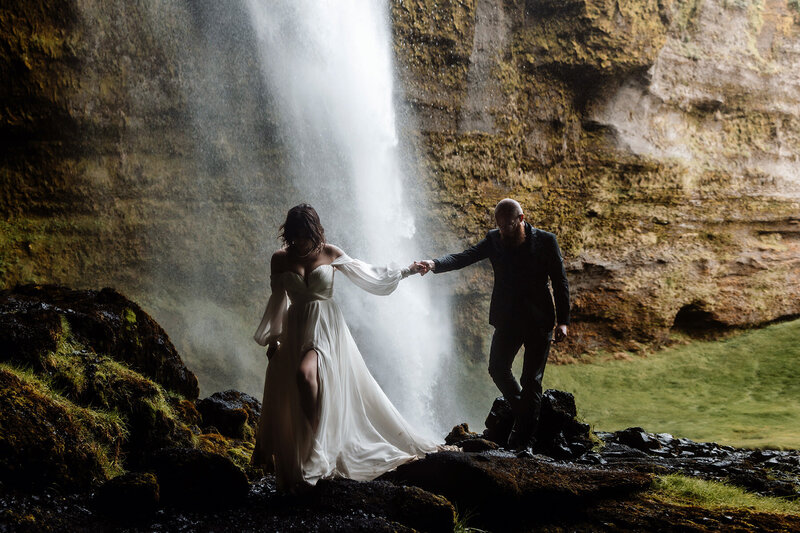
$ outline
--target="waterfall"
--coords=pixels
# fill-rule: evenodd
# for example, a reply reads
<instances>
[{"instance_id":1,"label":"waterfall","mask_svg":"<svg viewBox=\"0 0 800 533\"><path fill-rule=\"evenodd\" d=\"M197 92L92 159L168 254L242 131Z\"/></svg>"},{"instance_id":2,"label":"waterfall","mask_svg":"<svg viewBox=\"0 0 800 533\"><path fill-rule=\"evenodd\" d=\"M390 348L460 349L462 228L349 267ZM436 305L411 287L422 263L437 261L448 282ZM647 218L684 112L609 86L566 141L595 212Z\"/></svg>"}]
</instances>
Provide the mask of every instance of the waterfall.
<instances>
[{"instance_id":1,"label":"waterfall","mask_svg":"<svg viewBox=\"0 0 800 533\"><path fill-rule=\"evenodd\" d=\"M299 193L291 205L305 201L315 206L320 214L329 241L340 246L350 255L374 264L396 263L401 266L421 258L414 239L420 239L404 188L408 180L403 174L395 104L393 58L388 4L373 0L248 0L248 7L258 45L258 53L266 85L279 113L283 137L291 159L292 181ZM392 401L409 421L428 431L440 433L453 420L438 420L434 399L441 388L444 359L450 351L446 310L431 297L430 280L417 277L406 279L392 296L378 297L363 293L341 282L336 285L337 297L367 364Z\"/></svg>"}]
</instances>

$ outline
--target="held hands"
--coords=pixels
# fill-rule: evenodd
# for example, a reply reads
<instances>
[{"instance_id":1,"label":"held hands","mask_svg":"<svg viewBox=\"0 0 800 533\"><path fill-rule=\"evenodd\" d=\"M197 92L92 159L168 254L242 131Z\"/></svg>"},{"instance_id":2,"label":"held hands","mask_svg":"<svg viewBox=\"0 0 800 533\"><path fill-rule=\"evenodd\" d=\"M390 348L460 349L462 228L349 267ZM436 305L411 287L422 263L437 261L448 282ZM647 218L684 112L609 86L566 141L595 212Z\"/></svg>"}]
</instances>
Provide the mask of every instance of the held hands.
<instances>
[{"instance_id":1,"label":"held hands","mask_svg":"<svg viewBox=\"0 0 800 533\"><path fill-rule=\"evenodd\" d=\"M435 265L432 260L424 260L420 261L416 261L409 267L412 274L418 273L422 276L431 271L433 271Z\"/></svg>"},{"instance_id":2,"label":"held hands","mask_svg":"<svg viewBox=\"0 0 800 533\"><path fill-rule=\"evenodd\" d=\"M568 333L568 329L567 325L563 324L558 324L554 332L554 342L558 343L562 341L567 337Z\"/></svg>"},{"instance_id":3,"label":"held hands","mask_svg":"<svg viewBox=\"0 0 800 533\"><path fill-rule=\"evenodd\" d=\"M432 270L434 265L433 261L427 260L421 261L415 261L408 267L411 274L415 274L419 273L422 277L428 272Z\"/></svg>"}]
</instances>

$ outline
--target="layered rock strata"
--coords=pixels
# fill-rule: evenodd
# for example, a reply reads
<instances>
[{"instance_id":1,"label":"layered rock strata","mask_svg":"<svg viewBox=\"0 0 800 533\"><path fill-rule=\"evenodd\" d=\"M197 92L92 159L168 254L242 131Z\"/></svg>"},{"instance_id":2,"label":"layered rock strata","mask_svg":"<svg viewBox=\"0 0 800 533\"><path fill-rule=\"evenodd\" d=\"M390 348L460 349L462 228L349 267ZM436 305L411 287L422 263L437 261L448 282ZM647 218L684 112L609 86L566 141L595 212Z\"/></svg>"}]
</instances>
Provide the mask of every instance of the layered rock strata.
<instances>
[{"instance_id":1,"label":"layered rock strata","mask_svg":"<svg viewBox=\"0 0 800 533\"><path fill-rule=\"evenodd\" d=\"M430 216L444 227L430 253L436 255L478 241L493 224L491 213L494 203L507 195L520 199L531 223L559 235L573 294L574 335L559 355L612 346L633 350L669 341L671 333L758 325L800 313L800 218L800 122L798 118L800 28L796 6L790 2L729 3L713 0L676 2L514 1L428 2L421 0L394 2L395 40L405 98L420 128L411 134L424 158L428 193L435 205ZM488 350L484 312L491 279L486 267L466 271L453 280L457 336L470 356Z\"/></svg>"}]
</instances>

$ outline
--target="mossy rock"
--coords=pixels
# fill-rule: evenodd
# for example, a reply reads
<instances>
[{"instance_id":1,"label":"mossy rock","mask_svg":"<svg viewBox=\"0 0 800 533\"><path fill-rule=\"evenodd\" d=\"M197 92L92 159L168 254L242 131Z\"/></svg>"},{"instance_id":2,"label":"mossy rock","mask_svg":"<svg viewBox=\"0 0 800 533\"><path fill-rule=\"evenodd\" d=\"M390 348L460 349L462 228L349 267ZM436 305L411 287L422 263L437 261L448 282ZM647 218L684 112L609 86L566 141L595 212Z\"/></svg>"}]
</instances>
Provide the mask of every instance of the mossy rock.
<instances>
[{"instance_id":1,"label":"mossy rock","mask_svg":"<svg viewBox=\"0 0 800 533\"><path fill-rule=\"evenodd\" d=\"M119 359L130 353L134 345L149 352L155 363L144 362L137 366L148 368L156 374L159 368L182 368L193 379L183 382L182 390L193 391L197 380L183 365L159 327L131 302L113 291L74 291L60 287L28 287L0 293L0 345L3 349L0 360L30 369L32 374L47 382L54 397L88 413L113 413L124 431L124 437L115 442L116 453L123 452L127 468L136 468L150 454L161 448L172 446L194 446L194 437L187 425L195 423L189 416L187 421L170 403L190 402L164 387L151 377L133 369ZM143 341L139 334L139 325L151 334L148 341ZM152 343L161 344L163 349L154 351L144 347ZM97 351L101 348L116 350L117 357ZM135 356L142 361L147 354L143 351Z\"/></svg>"},{"instance_id":2,"label":"mossy rock","mask_svg":"<svg viewBox=\"0 0 800 533\"><path fill-rule=\"evenodd\" d=\"M235 438L252 440L256 429L261 410L261 403L250 395L234 390L229 390L215 393L209 397L196 402L197 410L202 414L202 427L214 426L224 435Z\"/></svg>"},{"instance_id":3,"label":"mossy rock","mask_svg":"<svg viewBox=\"0 0 800 533\"><path fill-rule=\"evenodd\" d=\"M200 450L217 454L226 457L243 470L250 480L256 480L262 478L264 473L260 467L255 467L250 464L251 459L255 446L254 438L246 440L230 438L218 433L203 433L197 436L197 448Z\"/></svg>"},{"instance_id":4,"label":"mossy rock","mask_svg":"<svg viewBox=\"0 0 800 533\"><path fill-rule=\"evenodd\" d=\"M100 413L74 405L48 388L45 384L30 374L5 365L0 365L0 479L10 484L32 489L53 485L69 489L82 489L107 478L120 470L121 446L125 438L126 430L121 420L112 414Z\"/></svg>"},{"instance_id":5,"label":"mossy rock","mask_svg":"<svg viewBox=\"0 0 800 533\"><path fill-rule=\"evenodd\" d=\"M27 285L0 292L0 347L4 347L3 360L35 366L46 351L55 351L60 333L64 334L67 325L76 343L93 352L106 355L164 387L189 399L197 398L199 390L196 376L186 367L163 329L137 305L114 290L107 288L100 291L78 290L49 285Z\"/></svg>"}]
</instances>

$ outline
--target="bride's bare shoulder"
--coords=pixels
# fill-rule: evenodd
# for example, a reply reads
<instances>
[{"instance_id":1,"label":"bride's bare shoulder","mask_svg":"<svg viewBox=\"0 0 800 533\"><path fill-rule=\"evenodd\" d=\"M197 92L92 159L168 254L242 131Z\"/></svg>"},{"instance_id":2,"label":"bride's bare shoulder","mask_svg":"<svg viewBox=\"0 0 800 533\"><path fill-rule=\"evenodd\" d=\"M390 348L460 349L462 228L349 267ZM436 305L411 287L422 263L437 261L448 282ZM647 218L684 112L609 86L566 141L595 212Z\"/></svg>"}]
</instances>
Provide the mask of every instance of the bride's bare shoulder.
<instances>
[{"instance_id":1,"label":"bride's bare shoulder","mask_svg":"<svg viewBox=\"0 0 800 533\"><path fill-rule=\"evenodd\" d=\"M334 260L345 254L339 247L334 245L326 243L324 247L324 251L326 255L330 256Z\"/></svg>"},{"instance_id":2,"label":"bride's bare shoulder","mask_svg":"<svg viewBox=\"0 0 800 533\"><path fill-rule=\"evenodd\" d=\"M280 249L273 253L271 260L270 265L272 273L278 273L287 270L288 253L286 249Z\"/></svg>"}]
</instances>

